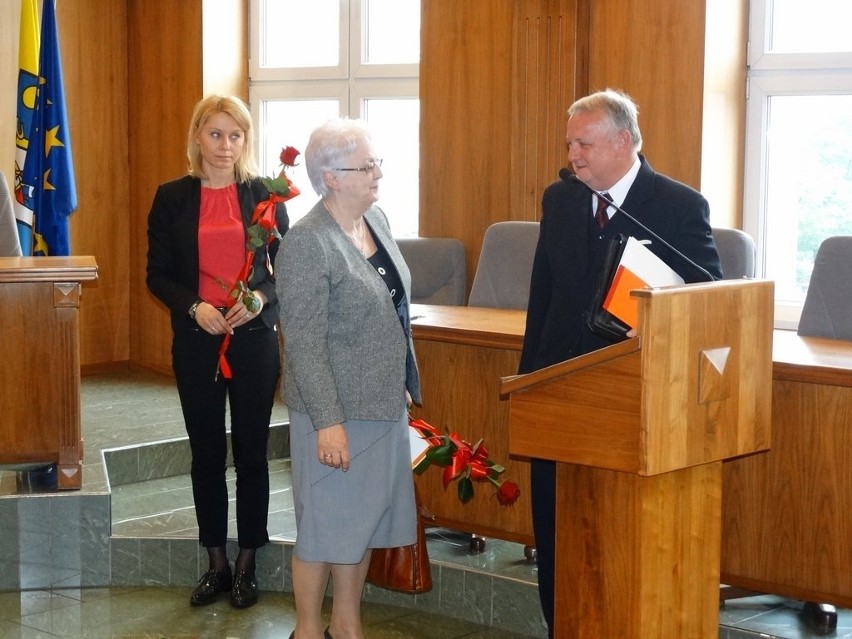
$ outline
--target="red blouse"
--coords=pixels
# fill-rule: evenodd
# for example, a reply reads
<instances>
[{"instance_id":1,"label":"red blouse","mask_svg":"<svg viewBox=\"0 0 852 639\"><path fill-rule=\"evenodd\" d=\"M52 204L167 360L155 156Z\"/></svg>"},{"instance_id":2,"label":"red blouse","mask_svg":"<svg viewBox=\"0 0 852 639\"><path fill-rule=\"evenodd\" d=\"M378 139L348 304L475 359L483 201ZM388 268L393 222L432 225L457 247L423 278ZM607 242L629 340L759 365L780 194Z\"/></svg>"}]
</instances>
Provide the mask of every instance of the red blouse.
<instances>
[{"instance_id":1,"label":"red blouse","mask_svg":"<svg viewBox=\"0 0 852 639\"><path fill-rule=\"evenodd\" d=\"M230 305L228 294L233 288L245 260L245 231L238 199L236 184L221 188L202 187L198 236L199 258L199 296L208 303L218 307L225 307Z\"/></svg>"}]
</instances>

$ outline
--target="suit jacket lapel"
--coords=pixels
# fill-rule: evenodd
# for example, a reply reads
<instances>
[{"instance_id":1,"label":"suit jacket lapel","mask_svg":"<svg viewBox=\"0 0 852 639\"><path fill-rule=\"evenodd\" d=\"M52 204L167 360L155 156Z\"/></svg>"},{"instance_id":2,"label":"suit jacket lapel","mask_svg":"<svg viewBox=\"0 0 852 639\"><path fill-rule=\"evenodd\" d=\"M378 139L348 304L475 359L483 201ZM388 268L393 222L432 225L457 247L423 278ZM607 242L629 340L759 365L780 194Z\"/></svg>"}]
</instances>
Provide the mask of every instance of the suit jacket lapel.
<instances>
[{"instance_id":1,"label":"suit jacket lapel","mask_svg":"<svg viewBox=\"0 0 852 639\"><path fill-rule=\"evenodd\" d=\"M373 233L375 238L384 248L397 271L400 275L400 279L406 294L410 302L411 297L410 284L410 280L404 277L399 266L404 263L404 259L391 235L387 231L389 230L380 218L380 214L372 208L365 213L364 218L368 223L369 227Z\"/></svg>"},{"instance_id":2,"label":"suit jacket lapel","mask_svg":"<svg viewBox=\"0 0 852 639\"><path fill-rule=\"evenodd\" d=\"M567 235L566 250L576 257L577 262L581 264L587 264L589 257L589 235L592 231L590 226L593 222L591 211L592 201L592 195L587 189L581 188L570 193L568 202L566 202L566 211L579 211L577 219L567 219Z\"/></svg>"},{"instance_id":3,"label":"suit jacket lapel","mask_svg":"<svg viewBox=\"0 0 852 639\"><path fill-rule=\"evenodd\" d=\"M647 201L652 198L654 189L654 182L656 173L644 157L640 154L641 165L638 173L632 185L622 206L627 212L635 216L634 211L641 212L644 208Z\"/></svg>"}]
</instances>

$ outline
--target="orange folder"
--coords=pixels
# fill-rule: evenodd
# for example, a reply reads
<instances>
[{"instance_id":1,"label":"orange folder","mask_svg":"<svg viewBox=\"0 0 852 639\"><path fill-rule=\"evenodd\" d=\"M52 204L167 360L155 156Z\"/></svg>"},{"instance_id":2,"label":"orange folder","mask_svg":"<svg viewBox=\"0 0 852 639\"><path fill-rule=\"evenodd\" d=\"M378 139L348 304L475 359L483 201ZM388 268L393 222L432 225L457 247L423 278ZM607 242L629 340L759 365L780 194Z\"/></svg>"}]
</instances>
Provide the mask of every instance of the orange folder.
<instances>
[{"instance_id":1,"label":"orange folder","mask_svg":"<svg viewBox=\"0 0 852 639\"><path fill-rule=\"evenodd\" d=\"M622 320L631 327L635 327L638 322L638 301L629 294L631 290L649 287L648 283L624 266L620 264L614 277L603 306L607 311Z\"/></svg>"},{"instance_id":2,"label":"orange folder","mask_svg":"<svg viewBox=\"0 0 852 639\"><path fill-rule=\"evenodd\" d=\"M629 237L609 290L603 304L603 308L620 319L631 327L635 327L638 322L638 300L630 295L631 290L644 288L683 284L683 279L672 269L643 244L634 238Z\"/></svg>"}]
</instances>

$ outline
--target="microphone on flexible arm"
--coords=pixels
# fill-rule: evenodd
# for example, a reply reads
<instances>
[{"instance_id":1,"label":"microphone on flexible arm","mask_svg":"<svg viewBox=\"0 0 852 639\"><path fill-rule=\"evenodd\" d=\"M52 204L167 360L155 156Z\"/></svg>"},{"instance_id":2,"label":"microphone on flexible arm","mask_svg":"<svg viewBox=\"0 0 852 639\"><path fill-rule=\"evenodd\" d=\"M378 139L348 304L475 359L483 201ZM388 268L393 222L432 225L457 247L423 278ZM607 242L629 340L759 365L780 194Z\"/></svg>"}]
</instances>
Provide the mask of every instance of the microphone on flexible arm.
<instances>
[{"instance_id":1,"label":"microphone on flexible arm","mask_svg":"<svg viewBox=\"0 0 852 639\"><path fill-rule=\"evenodd\" d=\"M702 281L716 281L716 278L712 275L704 268L689 258L633 216L611 201L610 205L618 212L661 244L702 276ZM574 173L566 168L561 168L558 174L561 179L567 182L577 182L600 198L604 198L603 193L598 191L583 181Z\"/></svg>"}]
</instances>

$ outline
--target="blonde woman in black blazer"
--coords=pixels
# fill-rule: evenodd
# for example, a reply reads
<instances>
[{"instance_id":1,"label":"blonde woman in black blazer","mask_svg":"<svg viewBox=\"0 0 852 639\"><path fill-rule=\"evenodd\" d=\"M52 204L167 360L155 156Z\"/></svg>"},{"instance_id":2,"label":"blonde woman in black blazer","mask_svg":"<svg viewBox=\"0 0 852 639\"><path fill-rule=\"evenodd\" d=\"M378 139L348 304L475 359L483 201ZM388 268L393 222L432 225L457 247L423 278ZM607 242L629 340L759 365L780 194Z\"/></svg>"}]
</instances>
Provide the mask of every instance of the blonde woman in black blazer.
<instances>
[{"instance_id":1,"label":"blonde woman in black blazer","mask_svg":"<svg viewBox=\"0 0 852 639\"><path fill-rule=\"evenodd\" d=\"M192 454L192 481L200 544L208 550L209 566L190 595L190 605L207 605L229 590L232 606L247 607L256 603L255 550L268 542L267 523L269 484L267 460L267 435L280 368L277 333L277 300L271 267L280 244L276 238L255 252L245 294L235 300L230 295L247 259L246 237L256 205L270 196L258 178L252 156L253 126L248 108L235 97L209 96L196 105L190 123L187 148L189 175L159 186L149 215L147 284L152 293L169 308L173 330L172 361ZM230 404L232 453L237 480L236 501L238 553L232 571L225 547L228 535L228 494L226 484L226 402ZM278 203L275 214L278 231L282 234L289 228L285 206ZM227 338L228 344L223 365L219 350Z\"/></svg>"}]
</instances>

